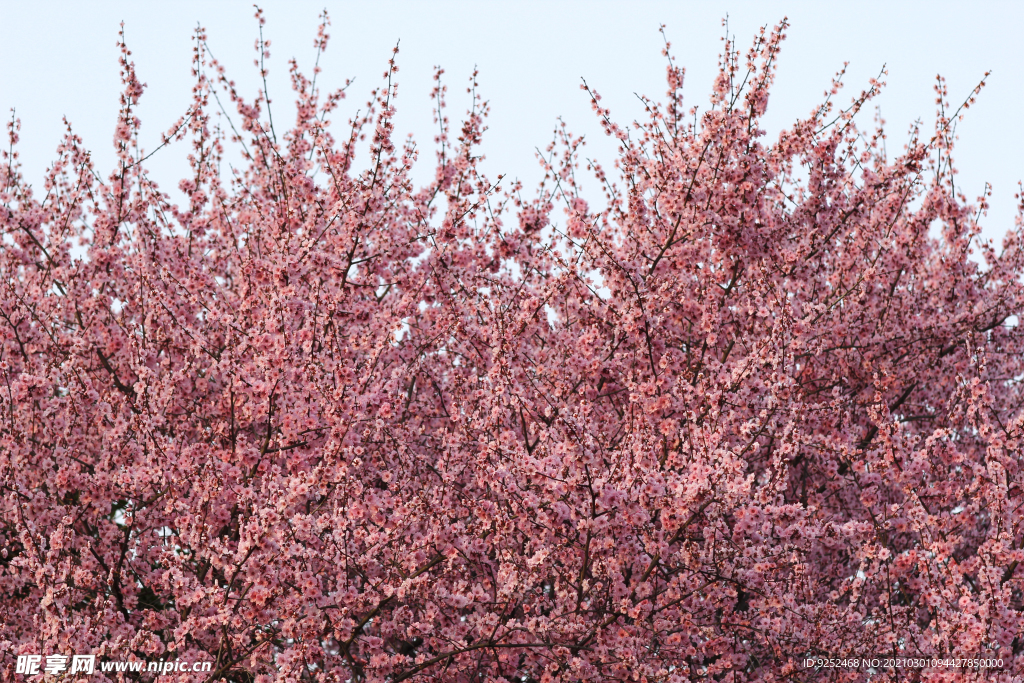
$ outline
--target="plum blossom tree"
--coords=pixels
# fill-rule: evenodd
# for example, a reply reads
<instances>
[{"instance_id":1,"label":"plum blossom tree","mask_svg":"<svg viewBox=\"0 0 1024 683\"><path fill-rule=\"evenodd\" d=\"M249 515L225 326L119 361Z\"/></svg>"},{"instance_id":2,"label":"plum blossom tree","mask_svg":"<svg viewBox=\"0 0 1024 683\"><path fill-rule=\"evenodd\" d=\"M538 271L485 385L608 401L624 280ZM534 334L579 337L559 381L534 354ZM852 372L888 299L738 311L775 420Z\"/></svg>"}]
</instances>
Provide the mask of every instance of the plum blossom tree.
<instances>
[{"instance_id":1,"label":"plum blossom tree","mask_svg":"<svg viewBox=\"0 0 1024 683\"><path fill-rule=\"evenodd\" d=\"M175 205L147 174L135 110L143 88L122 40L122 93L114 170L102 177L70 126L39 192L19 172L15 120L0 172L0 484L0 671L11 681L18 653L93 652L104 658L213 661L212 673L176 673L180 680L389 682L1021 680L1024 675L1022 472L1024 342L1015 321L1024 304L1021 218L998 249L978 237L987 197L970 204L956 185L951 155L958 117L940 80L934 134L914 130L899 156L887 158L883 126L862 133L854 118L883 85L876 80L843 111L833 106L841 73L821 106L770 141L761 127L786 22L760 33L744 56L728 40L706 110L682 106L683 73L666 48L668 93L635 127L621 127L585 85L604 130L622 144L613 172L581 156L582 140L561 127L541 159L546 175L535 194L482 172L478 155L488 109L471 80L472 107L456 130L447 118L440 70L434 94L438 129L434 180L415 188L410 175L419 147L394 141L395 60L362 114L339 128L330 124L345 91L326 95L291 62L297 116L288 131L277 135L266 91L244 100L196 32L192 106L163 139L192 141L184 205ZM994 668L824 669L804 666L808 656L998 658ZM581 189L587 173L605 189L601 203ZM227 163L228 142L240 148L241 168ZM315 46L328 43L326 14ZM270 54L260 38L258 69Z\"/></svg>"}]
</instances>

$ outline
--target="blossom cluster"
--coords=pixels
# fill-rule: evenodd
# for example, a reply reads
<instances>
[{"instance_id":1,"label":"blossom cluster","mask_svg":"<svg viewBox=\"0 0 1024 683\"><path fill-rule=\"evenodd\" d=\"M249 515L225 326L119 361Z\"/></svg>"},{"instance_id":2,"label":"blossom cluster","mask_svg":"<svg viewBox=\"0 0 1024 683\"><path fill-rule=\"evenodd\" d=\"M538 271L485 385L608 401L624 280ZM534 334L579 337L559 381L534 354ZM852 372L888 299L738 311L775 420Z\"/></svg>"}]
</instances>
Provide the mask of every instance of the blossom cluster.
<instances>
[{"instance_id":1,"label":"blossom cluster","mask_svg":"<svg viewBox=\"0 0 1024 683\"><path fill-rule=\"evenodd\" d=\"M603 130L622 144L613 168L582 157L582 140L561 127L540 160L546 176L534 193L479 168L487 108L471 80L472 107L453 129L437 71L435 176L422 188L409 175L421 148L394 139L397 64L349 125L331 125L346 91L325 94L292 62L296 120L277 135L266 91L245 100L196 32L194 100L163 141L190 140L190 170L179 206L147 174L135 111L143 89L124 44L116 168L103 176L70 126L39 192L20 175L13 120L0 172L0 672L11 681L18 655L82 650L113 659L213 661L212 673L181 673L181 680L389 682L412 681L861 681L868 672L808 669L803 662L865 651L895 657L1000 659L995 670L922 669L919 680L1019 681L1024 672L1022 405L1024 225L1019 217L999 248L978 238L986 199L970 204L958 188L951 155L959 116L940 81L934 133L916 129L895 159L887 157L883 125L861 131L856 117L882 85L876 80L844 110L833 105L841 74L820 106L771 141L761 127L786 22L759 35L745 55L727 41L707 108L683 107L683 74L666 47L668 92L641 123L622 127L587 87ZM598 181L600 202L582 190L585 176ZM245 163L228 164L227 146L236 145ZM316 47L328 46L326 16ZM270 51L260 38L259 69Z\"/></svg>"}]
</instances>

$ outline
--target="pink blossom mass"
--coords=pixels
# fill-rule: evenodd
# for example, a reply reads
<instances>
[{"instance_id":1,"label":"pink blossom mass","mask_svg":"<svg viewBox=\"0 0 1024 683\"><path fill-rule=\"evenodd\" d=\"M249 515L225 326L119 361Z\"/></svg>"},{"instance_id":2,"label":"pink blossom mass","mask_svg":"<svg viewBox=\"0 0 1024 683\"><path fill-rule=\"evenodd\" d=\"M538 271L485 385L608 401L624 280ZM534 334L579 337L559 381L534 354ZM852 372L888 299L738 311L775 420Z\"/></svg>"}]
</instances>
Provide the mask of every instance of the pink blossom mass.
<instances>
[{"instance_id":1,"label":"pink blossom mass","mask_svg":"<svg viewBox=\"0 0 1024 683\"><path fill-rule=\"evenodd\" d=\"M122 93L114 169L98 169L70 126L44 182L32 189L20 171L14 118L0 168L0 680L44 680L15 671L19 655L92 653L101 659L213 662L210 672L174 672L159 681L426 683L901 681L1024 681L1024 390L1024 284L1024 206L1000 246L979 239L988 197L968 200L955 182L955 127L982 87L952 98L937 81L935 120L897 141L870 112L885 74L843 100L839 73L820 106L772 140L761 127L787 22L757 34L749 51L727 39L708 103L683 105L683 72L665 43L667 94L645 102L647 120L626 126L583 84L605 132L619 143L618 159L594 160L564 124L538 156L546 178L534 189L481 171L488 106L473 74L470 110L450 121L441 69L433 95L435 141L396 140L397 55L356 119L332 120L349 89L326 94L291 61L295 120L265 92L244 100L196 30L193 100L163 142L188 141L191 173L178 184L187 201L177 206L148 176L135 111L145 86L122 39ZM154 680L96 670L60 680ZM410 178L414 162L436 166L434 180L418 188ZM271 68L261 17L256 69ZM864 666L887 658L928 664ZM328 46L326 13L315 44Z\"/></svg>"}]
</instances>

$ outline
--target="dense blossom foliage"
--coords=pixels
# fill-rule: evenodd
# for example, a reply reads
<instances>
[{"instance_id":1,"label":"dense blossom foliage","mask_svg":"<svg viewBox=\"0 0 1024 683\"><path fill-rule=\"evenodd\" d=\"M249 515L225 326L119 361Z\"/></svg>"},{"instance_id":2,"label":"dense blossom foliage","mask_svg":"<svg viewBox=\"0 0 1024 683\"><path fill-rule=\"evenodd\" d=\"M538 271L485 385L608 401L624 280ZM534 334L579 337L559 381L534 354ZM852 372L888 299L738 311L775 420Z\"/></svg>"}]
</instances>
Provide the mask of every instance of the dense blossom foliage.
<instances>
[{"instance_id":1,"label":"dense blossom foliage","mask_svg":"<svg viewBox=\"0 0 1024 683\"><path fill-rule=\"evenodd\" d=\"M436 177L418 189L409 176L420 149L393 139L395 61L363 114L339 130L330 123L344 92L326 96L291 63L297 116L289 131L277 135L266 92L244 101L196 34L194 103L163 140L191 139L191 175L179 183L188 203L178 207L147 176L135 112L143 87L122 44L123 97L115 138L118 165L103 178L70 128L40 191L26 185L16 160L17 123L0 172L0 486L0 672L11 681L18 653L91 651L110 658L213 660L213 674L180 674L181 680L282 681L769 681L866 680L868 670L805 668L806 656L1000 657L1003 666L985 672L934 668L881 673L904 680L1019 680L1024 673L1022 471L1024 343L1015 322L1023 303L1024 246L1020 219L998 249L978 239L985 198L972 205L957 191L951 155L956 120L940 81L935 135L914 131L899 156L887 159L883 128L861 133L853 119L882 85L876 81L843 112L827 102L772 140L760 129L785 24L759 35L745 58L727 41L708 108L682 108L682 71L669 58L667 99L647 102L649 120L624 129L587 88L604 130L622 144L614 172L581 157L581 140L561 128L541 160L547 176L536 193L482 173L478 151L488 107L475 93L461 129L451 130L437 73ZM229 165L226 145L237 145L245 165ZM604 190L583 197L584 175Z\"/></svg>"}]
</instances>

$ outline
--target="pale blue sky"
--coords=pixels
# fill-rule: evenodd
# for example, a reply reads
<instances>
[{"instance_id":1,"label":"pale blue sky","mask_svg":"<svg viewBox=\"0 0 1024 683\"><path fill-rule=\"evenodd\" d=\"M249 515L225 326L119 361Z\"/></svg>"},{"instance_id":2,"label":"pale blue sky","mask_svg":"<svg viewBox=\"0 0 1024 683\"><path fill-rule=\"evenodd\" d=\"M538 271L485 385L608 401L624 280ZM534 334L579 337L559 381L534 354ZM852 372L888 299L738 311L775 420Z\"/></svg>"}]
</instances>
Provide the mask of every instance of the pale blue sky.
<instances>
[{"instance_id":1,"label":"pale blue sky","mask_svg":"<svg viewBox=\"0 0 1024 683\"><path fill-rule=\"evenodd\" d=\"M1016 182L1024 178L1024 54L1018 43L1024 24L1024 3L1018 2L475 2L291 2L263 2L272 52L270 89L281 120L289 118L290 94L286 73L289 56L311 68L318 12L326 5L332 17L332 42L322 61L321 82L330 87L355 77L344 111L348 113L365 104L369 91L379 83L394 43L401 39L398 129L413 133L422 147L430 148L433 131L428 95L435 63L446 68L453 118L467 103L462 86L478 64L482 91L493 111L483 147L489 174L506 173L532 183L539 176L532 151L548 142L559 115L589 142L587 154L610 164L615 148L603 137L579 85L581 77L603 94L615 117L624 124L642 115L634 92L660 97L665 88L659 24L665 23L677 62L687 67L687 103L705 104L721 46L721 20L728 12L731 32L745 48L760 24L773 25L786 15L791 22L766 123L770 137L819 102L834 72L850 61L843 98L849 100L887 63L889 84L878 102L888 123L890 151L900 148L910 124L920 117L930 126L935 108L932 88L937 72L947 76L951 99L962 100L990 68L989 84L959 129L959 180L969 198L979 195L986 180L994 185L992 208L984 223L986 236L998 239L1014 223ZM38 182L62 135L61 116L66 115L105 171L112 161L112 134L118 99L117 30L121 19L141 77L148 85L140 110L144 146L152 150L160 135L189 105L191 35L197 21L207 28L209 45L247 95L257 90L253 45L257 30L251 2L222 0L218 2L0 2L0 112L15 107L23 125L21 151L28 180ZM186 148L182 144L162 151L149 162L156 179L169 190L184 171Z\"/></svg>"}]
</instances>

